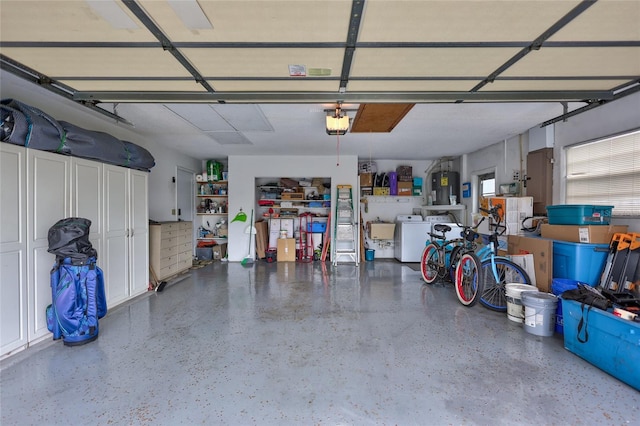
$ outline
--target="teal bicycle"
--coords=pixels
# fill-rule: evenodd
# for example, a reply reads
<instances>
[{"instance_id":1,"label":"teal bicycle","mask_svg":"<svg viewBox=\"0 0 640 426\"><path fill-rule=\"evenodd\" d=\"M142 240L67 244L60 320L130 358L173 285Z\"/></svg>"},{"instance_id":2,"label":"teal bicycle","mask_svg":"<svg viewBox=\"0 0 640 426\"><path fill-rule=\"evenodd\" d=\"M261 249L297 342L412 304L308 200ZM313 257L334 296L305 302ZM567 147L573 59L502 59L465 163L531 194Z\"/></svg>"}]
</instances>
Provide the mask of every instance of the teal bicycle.
<instances>
[{"instance_id":1,"label":"teal bicycle","mask_svg":"<svg viewBox=\"0 0 640 426\"><path fill-rule=\"evenodd\" d=\"M501 312L505 312L507 308L505 285L511 283L531 284L530 278L524 269L506 257L497 255L497 249L499 242L499 237L506 231L506 227L501 224L501 218L498 212L501 206L497 205L489 210L480 208L480 210L491 215L495 223L489 226L494 228L492 233L489 237L489 244L484 246L475 253L480 262L478 270L481 271L477 279L482 280L483 291L479 299L480 303L488 309Z\"/></svg>"},{"instance_id":2,"label":"teal bicycle","mask_svg":"<svg viewBox=\"0 0 640 426\"><path fill-rule=\"evenodd\" d=\"M457 297L462 304L469 307L475 305L483 291L482 271L480 267L480 261L474 253L475 245L473 241L477 235L467 226L461 234L461 238L446 240L446 233L451 231L451 226L444 224L435 224L434 229L435 233L428 233L432 240L427 242L421 257L421 272L424 280L427 284L431 284L438 280L453 280Z\"/></svg>"}]
</instances>

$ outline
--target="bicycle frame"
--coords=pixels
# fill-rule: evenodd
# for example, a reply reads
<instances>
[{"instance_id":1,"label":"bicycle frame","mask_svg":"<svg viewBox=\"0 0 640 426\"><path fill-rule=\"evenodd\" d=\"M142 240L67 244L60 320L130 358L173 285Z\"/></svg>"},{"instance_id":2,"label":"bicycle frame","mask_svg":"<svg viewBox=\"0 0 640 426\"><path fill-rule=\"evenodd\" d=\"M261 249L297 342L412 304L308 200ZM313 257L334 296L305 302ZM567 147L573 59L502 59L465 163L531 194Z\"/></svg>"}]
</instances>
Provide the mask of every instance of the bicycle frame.
<instances>
[{"instance_id":1,"label":"bicycle frame","mask_svg":"<svg viewBox=\"0 0 640 426\"><path fill-rule=\"evenodd\" d=\"M499 281L499 275L496 266L495 259L500 259L511 260L505 256L500 256L496 254L495 243L494 241L490 241L489 244L483 247L475 253L481 261L484 261L491 258L492 270L493 274L495 278Z\"/></svg>"}]
</instances>

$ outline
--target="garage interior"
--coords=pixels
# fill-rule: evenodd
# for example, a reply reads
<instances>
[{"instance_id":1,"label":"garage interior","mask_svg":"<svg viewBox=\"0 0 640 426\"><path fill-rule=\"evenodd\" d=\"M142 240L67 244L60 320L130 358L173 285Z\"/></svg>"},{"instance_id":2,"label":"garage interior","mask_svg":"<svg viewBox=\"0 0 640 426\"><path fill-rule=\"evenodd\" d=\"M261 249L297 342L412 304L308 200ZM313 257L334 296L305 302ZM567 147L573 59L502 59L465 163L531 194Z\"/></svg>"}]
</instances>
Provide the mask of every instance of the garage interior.
<instances>
[{"instance_id":1,"label":"garage interior","mask_svg":"<svg viewBox=\"0 0 640 426\"><path fill-rule=\"evenodd\" d=\"M640 416L636 390L563 348L563 336L536 337L500 313L459 304L450 282L427 286L415 264L395 260L393 240L371 240L364 223L433 211L431 171L453 170L472 188L469 198L460 193L454 213L462 224L471 224L479 210L478 177L494 172L496 184L516 184L519 196L533 196L538 167L527 163L530 153L549 151L554 161L547 178L553 184L537 205L565 204L564 148L640 128L640 1L388 1L376 0L286 1L152 0L0 1L0 95L40 109L56 119L137 144L152 153L156 165L144 177L143 223L161 223L191 221L193 256L201 227L211 218L198 213L197 177L207 172L207 161L219 161L227 174L225 260L195 266L171 281L162 292L148 291L150 247L122 268L107 245L108 202L101 202L93 238L98 250L98 264L107 271L109 314L100 320L100 339L74 349L52 340L43 315L50 294L48 271L54 259L35 232L50 227L32 218L48 209L28 189L57 194L68 190L42 176L33 180L33 163L26 161L19 214L6 196L2 206L3 314L0 404L3 424L68 423L53 413L66 412L83 424L209 424L622 424ZM335 208L337 184L352 186L357 241L375 249L375 260L366 260L359 249L354 262L268 262L259 257L246 222L230 222L241 211L267 222L272 214L258 204L264 182L285 178L314 179L330 180L331 208ZM360 165L374 163L383 171L410 166L421 183L420 194L409 197L364 196ZM47 218L72 216L75 201L66 199L50 206ZM329 134L328 118L347 115L348 131ZM640 234L639 217L613 218L612 223ZM18 245L24 263L15 268L10 257ZM16 228L23 242L17 245L5 238ZM19 147L28 159L36 149Z\"/></svg>"}]
</instances>

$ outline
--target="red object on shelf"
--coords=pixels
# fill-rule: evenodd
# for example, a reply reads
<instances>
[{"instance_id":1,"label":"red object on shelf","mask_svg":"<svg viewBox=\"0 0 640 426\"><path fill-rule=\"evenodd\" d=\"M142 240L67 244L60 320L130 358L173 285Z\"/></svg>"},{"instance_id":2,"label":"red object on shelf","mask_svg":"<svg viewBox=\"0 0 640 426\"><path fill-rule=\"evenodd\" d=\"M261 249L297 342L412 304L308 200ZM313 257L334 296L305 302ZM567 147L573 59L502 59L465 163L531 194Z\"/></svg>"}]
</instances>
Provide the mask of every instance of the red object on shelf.
<instances>
[{"instance_id":1,"label":"red object on shelf","mask_svg":"<svg viewBox=\"0 0 640 426\"><path fill-rule=\"evenodd\" d=\"M272 200L259 200L258 202L259 206L272 206L274 205L274 201Z\"/></svg>"}]
</instances>

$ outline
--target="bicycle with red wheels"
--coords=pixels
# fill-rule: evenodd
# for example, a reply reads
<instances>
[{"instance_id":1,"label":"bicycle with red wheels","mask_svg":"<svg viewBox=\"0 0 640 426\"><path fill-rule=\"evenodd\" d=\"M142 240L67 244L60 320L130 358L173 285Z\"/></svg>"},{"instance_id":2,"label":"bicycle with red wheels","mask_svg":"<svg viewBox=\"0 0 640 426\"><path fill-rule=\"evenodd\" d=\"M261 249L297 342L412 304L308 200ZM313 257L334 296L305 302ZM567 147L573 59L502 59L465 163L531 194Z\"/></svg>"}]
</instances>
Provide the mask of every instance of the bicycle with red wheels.
<instances>
[{"instance_id":1,"label":"bicycle with red wheels","mask_svg":"<svg viewBox=\"0 0 640 426\"><path fill-rule=\"evenodd\" d=\"M453 282L457 297L461 304L470 307L476 304L483 292L483 285L481 263L475 254L475 240L478 234L470 227L465 227L461 234L461 238L447 240L446 233L451 231L451 226L444 224L436 224L433 228L435 232L428 233L432 240L426 244L421 257L421 272L425 283L431 284L437 281L449 280Z\"/></svg>"}]
</instances>

